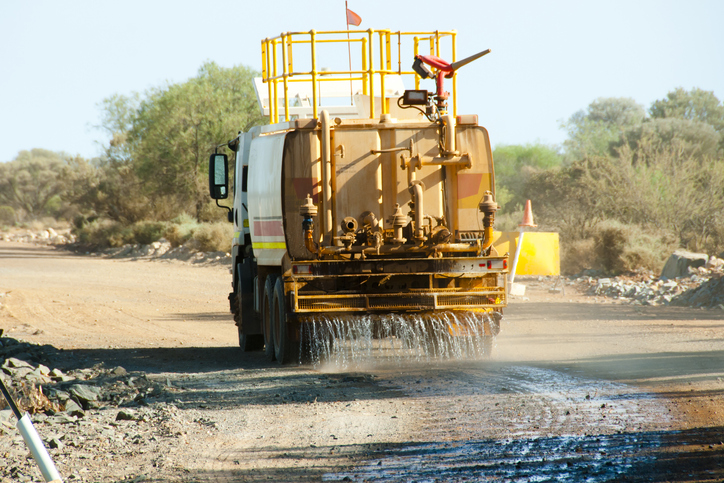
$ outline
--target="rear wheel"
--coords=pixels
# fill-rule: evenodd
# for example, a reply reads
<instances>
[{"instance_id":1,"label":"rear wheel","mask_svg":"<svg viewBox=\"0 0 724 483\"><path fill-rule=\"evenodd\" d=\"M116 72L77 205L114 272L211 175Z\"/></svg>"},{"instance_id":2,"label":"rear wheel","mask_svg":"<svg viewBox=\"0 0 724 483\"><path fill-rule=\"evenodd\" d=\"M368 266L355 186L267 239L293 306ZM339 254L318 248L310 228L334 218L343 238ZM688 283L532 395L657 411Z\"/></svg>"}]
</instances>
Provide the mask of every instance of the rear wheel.
<instances>
[{"instance_id":1,"label":"rear wheel","mask_svg":"<svg viewBox=\"0 0 724 483\"><path fill-rule=\"evenodd\" d=\"M299 363L299 324L292 317L287 314L286 301L286 297L284 291L284 285L282 279L278 278L275 284L274 291L272 325L273 331L274 352L276 359L280 364Z\"/></svg>"},{"instance_id":2,"label":"rear wheel","mask_svg":"<svg viewBox=\"0 0 724 483\"><path fill-rule=\"evenodd\" d=\"M250 324L253 311L244 305L249 304L253 304L253 293L249 294L245 293L251 288L249 286L245 292L244 280L242 274L242 264L237 264L237 271L238 275L236 301L238 305L237 310L235 314L235 318L238 330L239 345L242 351L247 352L261 351L264 347L264 338L263 334L244 334L242 328L244 323Z\"/></svg>"},{"instance_id":3,"label":"rear wheel","mask_svg":"<svg viewBox=\"0 0 724 483\"><path fill-rule=\"evenodd\" d=\"M264 338L263 334L246 335L241 333L241 328L238 329L239 335L239 344L243 352L256 352L261 351L264 347Z\"/></svg>"},{"instance_id":4,"label":"rear wheel","mask_svg":"<svg viewBox=\"0 0 724 483\"><path fill-rule=\"evenodd\" d=\"M267 358L270 361L275 359L275 352L273 332L272 326L273 322L274 296L274 291L276 276L270 274L266 278L263 297L262 310L263 335L264 343L264 351Z\"/></svg>"}]
</instances>

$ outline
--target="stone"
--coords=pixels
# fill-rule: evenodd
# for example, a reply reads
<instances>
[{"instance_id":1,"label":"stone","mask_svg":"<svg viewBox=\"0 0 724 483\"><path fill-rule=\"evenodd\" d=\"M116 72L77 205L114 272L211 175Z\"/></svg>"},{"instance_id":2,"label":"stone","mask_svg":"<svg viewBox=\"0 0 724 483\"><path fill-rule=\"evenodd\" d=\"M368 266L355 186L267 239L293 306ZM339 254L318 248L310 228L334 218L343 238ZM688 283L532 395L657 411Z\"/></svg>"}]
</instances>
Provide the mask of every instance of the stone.
<instances>
[{"instance_id":1,"label":"stone","mask_svg":"<svg viewBox=\"0 0 724 483\"><path fill-rule=\"evenodd\" d=\"M14 380L27 379L28 375L33 373L33 370L28 368L22 367L24 368L12 369L6 369L6 370Z\"/></svg>"},{"instance_id":2,"label":"stone","mask_svg":"<svg viewBox=\"0 0 724 483\"><path fill-rule=\"evenodd\" d=\"M66 413L62 413L46 418L46 424L63 424L74 423L77 421L77 417Z\"/></svg>"},{"instance_id":3,"label":"stone","mask_svg":"<svg viewBox=\"0 0 724 483\"><path fill-rule=\"evenodd\" d=\"M127 371L122 367L120 366L118 366L112 370L111 373L112 374L118 376L123 376L127 375Z\"/></svg>"},{"instance_id":4,"label":"stone","mask_svg":"<svg viewBox=\"0 0 724 483\"><path fill-rule=\"evenodd\" d=\"M61 449L65 446L60 439L56 438L54 438L47 441L48 446L52 449Z\"/></svg>"},{"instance_id":5,"label":"stone","mask_svg":"<svg viewBox=\"0 0 724 483\"><path fill-rule=\"evenodd\" d=\"M15 417L14 416L12 410L8 408L9 409L6 409L0 410L0 422L11 421L11 418Z\"/></svg>"},{"instance_id":6,"label":"stone","mask_svg":"<svg viewBox=\"0 0 724 483\"><path fill-rule=\"evenodd\" d=\"M74 384L69 388L69 392L79 400L82 402L86 402L95 401L100 397L101 392L101 388L96 386L87 385L81 384Z\"/></svg>"},{"instance_id":7,"label":"stone","mask_svg":"<svg viewBox=\"0 0 724 483\"><path fill-rule=\"evenodd\" d=\"M81 417L79 418L85 417L85 413L81 407L74 400L70 399L65 403L65 411L68 415L72 416Z\"/></svg>"},{"instance_id":8,"label":"stone","mask_svg":"<svg viewBox=\"0 0 724 483\"><path fill-rule=\"evenodd\" d=\"M120 410L117 415L116 417L116 421L134 421L139 419L137 414L133 411L126 409L124 410Z\"/></svg>"},{"instance_id":9,"label":"stone","mask_svg":"<svg viewBox=\"0 0 724 483\"><path fill-rule=\"evenodd\" d=\"M52 380L49 376L43 375L39 369L36 369L25 375L24 379L28 382L36 384L49 384Z\"/></svg>"},{"instance_id":10,"label":"stone","mask_svg":"<svg viewBox=\"0 0 724 483\"><path fill-rule=\"evenodd\" d=\"M6 359L2 366L3 369L24 368L29 368L32 370L36 369L33 365L19 358L11 357Z\"/></svg>"},{"instance_id":11,"label":"stone","mask_svg":"<svg viewBox=\"0 0 724 483\"><path fill-rule=\"evenodd\" d=\"M684 250L676 250L668 259L664 267L660 276L661 279L674 279L678 277L687 277L689 274L689 268L693 269L704 266L708 261L708 255L701 253L695 253Z\"/></svg>"}]
</instances>

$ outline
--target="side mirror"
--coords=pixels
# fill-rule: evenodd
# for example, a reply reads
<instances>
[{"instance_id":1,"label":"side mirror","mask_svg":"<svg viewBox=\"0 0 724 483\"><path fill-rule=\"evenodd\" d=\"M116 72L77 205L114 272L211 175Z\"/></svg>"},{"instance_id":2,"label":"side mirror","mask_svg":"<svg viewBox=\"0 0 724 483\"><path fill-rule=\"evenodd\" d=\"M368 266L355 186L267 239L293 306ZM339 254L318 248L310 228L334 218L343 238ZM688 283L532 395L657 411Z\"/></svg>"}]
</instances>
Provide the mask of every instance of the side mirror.
<instances>
[{"instance_id":1,"label":"side mirror","mask_svg":"<svg viewBox=\"0 0 724 483\"><path fill-rule=\"evenodd\" d=\"M228 188L229 183L228 178L228 157L224 154L212 154L209 163L209 182L210 198L218 200L227 198L229 189Z\"/></svg>"}]
</instances>

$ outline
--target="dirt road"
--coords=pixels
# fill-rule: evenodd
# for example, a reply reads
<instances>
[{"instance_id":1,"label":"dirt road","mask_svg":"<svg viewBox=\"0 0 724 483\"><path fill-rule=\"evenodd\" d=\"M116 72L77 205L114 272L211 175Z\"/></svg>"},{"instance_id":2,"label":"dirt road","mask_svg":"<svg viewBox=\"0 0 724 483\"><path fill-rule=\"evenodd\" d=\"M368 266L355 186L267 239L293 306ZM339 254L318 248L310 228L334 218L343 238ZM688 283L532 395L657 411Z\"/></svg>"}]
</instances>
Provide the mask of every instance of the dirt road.
<instances>
[{"instance_id":1,"label":"dirt road","mask_svg":"<svg viewBox=\"0 0 724 483\"><path fill-rule=\"evenodd\" d=\"M546 283L529 282L529 297L511 302L491 360L442 361L416 356L389 359L371 357L354 366L330 364L304 367L282 367L265 361L261 353L240 354L226 298L230 277L226 266L193 266L178 262L112 260L21 244L0 243L0 325L6 336L64 349L53 356L66 372L102 364L144 374L163 390L137 410L146 416L130 422L116 422L118 407L100 406L78 422L60 426L38 421L40 435L67 433L64 446L49 450L66 481L723 481L724 467L724 311L618 305L571 293L549 293ZM6 429L0 436L0 465L9 468L18 461L17 439ZM41 481L38 471L22 477L27 481Z\"/></svg>"}]
</instances>

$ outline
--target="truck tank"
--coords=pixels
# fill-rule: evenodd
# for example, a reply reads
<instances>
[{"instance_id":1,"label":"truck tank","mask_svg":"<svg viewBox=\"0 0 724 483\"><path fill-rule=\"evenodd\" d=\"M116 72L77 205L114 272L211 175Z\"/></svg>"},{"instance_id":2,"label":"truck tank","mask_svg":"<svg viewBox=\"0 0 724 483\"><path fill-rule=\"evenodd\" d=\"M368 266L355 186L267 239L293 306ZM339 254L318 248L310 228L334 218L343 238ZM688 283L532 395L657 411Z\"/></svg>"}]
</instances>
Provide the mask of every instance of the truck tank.
<instances>
[{"instance_id":1,"label":"truck tank","mask_svg":"<svg viewBox=\"0 0 724 483\"><path fill-rule=\"evenodd\" d=\"M301 362L309 348L304 327L321 317L335 317L339 321L366 314L425 317L451 312L457 315L445 330L461 338L474 331L490 338L497 333L507 294L508 254L497 254L492 247L493 226L496 209L493 161L487 129L478 125L477 115L457 115L456 71L489 51L456 61L456 32L401 32L365 30L359 31L287 33L262 41L262 77L254 80L259 104L270 123L241 134L227 144L235 153L234 201L230 217L234 223L231 307L238 329L240 345L245 350L265 350L268 357L283 363ZM227 155L213 154L210 161L210 189L213 199L229 197ZM425 78L435 89L429 92L420 87ZM350 63L334 67L339 58ZM446 50L451 62L439 57ZM447 78L452 91L444 91ZM320 58L330 61L320 68Z\"/></svg>"}]
</instances>

